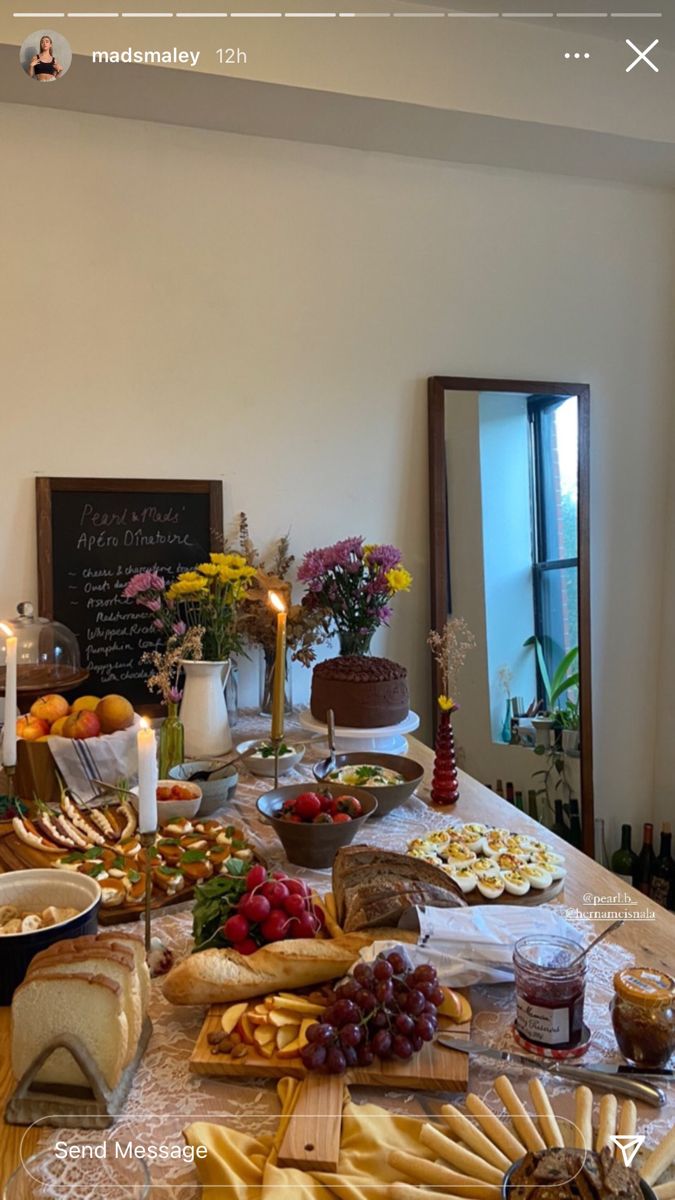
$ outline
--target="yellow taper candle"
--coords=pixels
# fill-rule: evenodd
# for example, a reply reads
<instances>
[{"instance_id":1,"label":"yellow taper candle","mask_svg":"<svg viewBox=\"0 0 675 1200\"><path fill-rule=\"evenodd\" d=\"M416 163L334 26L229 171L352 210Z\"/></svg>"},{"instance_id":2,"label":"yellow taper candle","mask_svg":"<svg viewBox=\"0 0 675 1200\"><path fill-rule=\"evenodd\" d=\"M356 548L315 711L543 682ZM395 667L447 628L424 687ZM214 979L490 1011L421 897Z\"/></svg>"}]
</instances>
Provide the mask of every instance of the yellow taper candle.
<instances>
[{"instance_id":1,"label":"yellow taper candle","mask_svg":"<svg viewBox=\"0 0 675 1200\"><path fill-rule=\"evenodd\" d=\"M277 629L272 702L272 725L271 734L272 740L282 738L284 731L285 699L286 638L286 630L287 612L283 602L277 593L270 591L268 595L271 604L277 612Z\"/></svg>"}]
</instances>

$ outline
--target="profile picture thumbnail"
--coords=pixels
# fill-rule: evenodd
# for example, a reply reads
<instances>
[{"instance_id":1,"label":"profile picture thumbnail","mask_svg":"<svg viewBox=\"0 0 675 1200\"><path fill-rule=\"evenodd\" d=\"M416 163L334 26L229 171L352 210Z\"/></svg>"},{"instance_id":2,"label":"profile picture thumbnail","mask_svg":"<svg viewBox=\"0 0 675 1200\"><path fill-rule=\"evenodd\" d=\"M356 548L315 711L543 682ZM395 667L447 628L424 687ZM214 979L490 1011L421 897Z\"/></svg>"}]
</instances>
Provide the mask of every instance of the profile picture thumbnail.
<instances>
[{"instance_id":1,"label":"profile picture thumbnail","mask_svg":"<svg viewBox=\"0 0 675 1200\"><path fill-rule=\"evenodd\" d=\"M40 83L53 82L61 78L67 73L72 61L72 51L66 37L52 30L41 29L36 31L27 37L22 44L19 53L20 63L24 71L29 78Z\"/></svg>"}]
</instances>

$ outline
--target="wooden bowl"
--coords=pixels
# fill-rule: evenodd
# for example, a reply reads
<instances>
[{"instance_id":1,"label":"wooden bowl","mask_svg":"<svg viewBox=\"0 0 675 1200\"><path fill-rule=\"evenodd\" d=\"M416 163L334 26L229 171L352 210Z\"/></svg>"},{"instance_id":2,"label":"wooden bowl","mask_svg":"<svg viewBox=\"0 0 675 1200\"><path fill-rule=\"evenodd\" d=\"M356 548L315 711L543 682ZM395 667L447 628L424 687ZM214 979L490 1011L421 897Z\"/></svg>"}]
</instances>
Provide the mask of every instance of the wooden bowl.
<instances>
[{"instance_id":1,"label":"wooden bowl","mask_svg":"<svg viewBox=\"0 0 675 1200\"><path fill-rule=\"evenodd\" d=\"M388 786L371 786L366 783L358 786L375 798L378 803L376 816L380 817L388 814L410 797L423 780L424 770L421 765L406 757L376 752L350 751L352 752L337 754L335 760L335 770L350 765L374 765L394 770L403 776L405 782ZM326 778L324 766L320 762L314 769L315 778L322 784ZM340 784L345 788L350 785Z\"/></svg>"},{"instance_id":2,"label":"wooden bowl","mask_svg":"<svg viewBox=\"0 0 675 1200\"><path fill-rule=\"evenodd\" d=\"M298 796L312 789L306 784L283 786L264 794L258 798L257 809L273 828L281 842L289 862L295 865L316 869L326 869L331 867L339 849L351 843L361 830L366 820L377 811L378 800L366 789L350 788L343 784L324 783L321 791L328 791L334 796L348 795L356 797L360 802L363 810L362 815L349 821L331 824L295 823L282 820L275 816L284 800Z\"/></svg>"}]
</instances>

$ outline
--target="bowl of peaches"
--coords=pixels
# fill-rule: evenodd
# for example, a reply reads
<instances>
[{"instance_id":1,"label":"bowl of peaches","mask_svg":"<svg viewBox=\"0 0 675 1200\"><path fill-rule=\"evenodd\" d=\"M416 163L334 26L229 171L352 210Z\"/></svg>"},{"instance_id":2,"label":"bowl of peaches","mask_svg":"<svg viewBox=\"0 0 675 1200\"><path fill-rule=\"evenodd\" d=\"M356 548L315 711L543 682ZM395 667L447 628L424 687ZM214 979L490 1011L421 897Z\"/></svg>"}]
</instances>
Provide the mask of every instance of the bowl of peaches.
<instances>
[{"instance_id":1,"label":"bowl of peaches","mask_svg":"<svg viewBox=\"0 0 675 1200\"><path fill-rule=\"evenodd\" d=\"M325 783L313 789L306 784L281 786L259 797L257 807L260 814L274 829L281 842L289 863L315 869L331 868L338 849L352 842L366 821L377 809L377 799L364 789L351 788L335 783Z\"/></svg>"},{"instance_id":2,"label":"bowl of peaches","mask_svg":"<svg viewBox=\"0 0 675 1200\"><path fill-rule=\"evenodd\" d=\"M191 782L180 782L170 779L158 780L157 790L158 825L161 827L178 818L184 818L189 820L195 816L199 810L202 800L202 792L198 785ZM131 788L134 806L138 808L138 788Z\"/></svg>"}]
</instances>

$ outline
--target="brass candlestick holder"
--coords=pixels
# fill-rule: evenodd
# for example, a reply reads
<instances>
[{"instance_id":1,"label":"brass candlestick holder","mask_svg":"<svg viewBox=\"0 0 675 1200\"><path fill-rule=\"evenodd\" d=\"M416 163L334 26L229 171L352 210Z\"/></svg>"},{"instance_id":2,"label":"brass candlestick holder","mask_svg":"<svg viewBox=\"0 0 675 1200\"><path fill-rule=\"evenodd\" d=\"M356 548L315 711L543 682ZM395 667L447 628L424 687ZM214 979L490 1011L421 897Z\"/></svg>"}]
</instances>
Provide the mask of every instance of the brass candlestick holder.
<instances>
[{"instance_id":1,"label":"brass candlestick holder","mask_svg":"<svg viewBox=\"0 0 675 1200\"><path fill-rule=\"evenodd\" d=\"M152 889L152 858L150 851L154 844L157 830L140 834L141 847L145 853L145 863L144 868L145 874L144 909L145 939L146 958L148 958L151 950L151 911Z\"/></svg>"},{"instance_id":2,"label":"brass candlestick holder","mask_svg":"<svg viewBox=\"0 0 675 1200\"><path fill-rule=\"evenodd\" d=\"M3 769L7 783L7 790L6 792L7 798L11 801L16 798L15 787L15 765L8 766L10 765L3 764Z\"/></svg>"},{"instance_id":3,"label":"brass candlestick holder","mask_svg":"<svg viewBox=\"0 0 675 1200\"><path fill-rule=\"evenodd\" d=\"M282 734L281 734L270 739L274 750L274 785L275 791L278 787L279 771L279 756L281 747L284 739Z\"/></svg>"}]
</instances>

